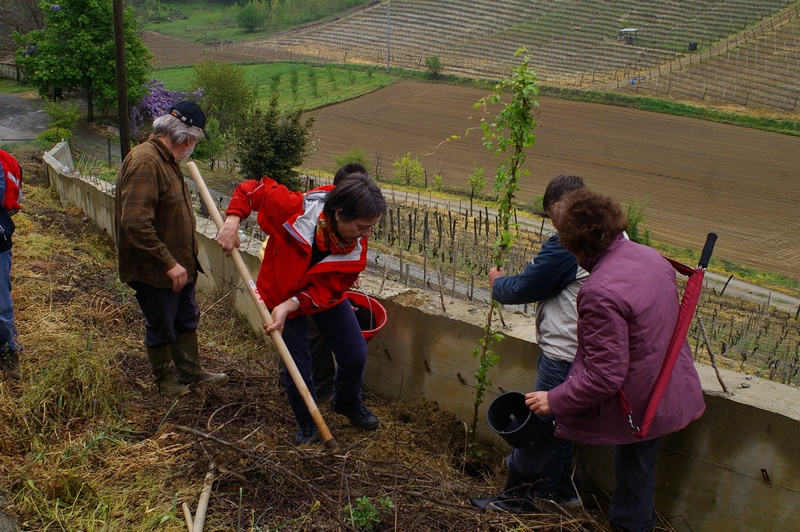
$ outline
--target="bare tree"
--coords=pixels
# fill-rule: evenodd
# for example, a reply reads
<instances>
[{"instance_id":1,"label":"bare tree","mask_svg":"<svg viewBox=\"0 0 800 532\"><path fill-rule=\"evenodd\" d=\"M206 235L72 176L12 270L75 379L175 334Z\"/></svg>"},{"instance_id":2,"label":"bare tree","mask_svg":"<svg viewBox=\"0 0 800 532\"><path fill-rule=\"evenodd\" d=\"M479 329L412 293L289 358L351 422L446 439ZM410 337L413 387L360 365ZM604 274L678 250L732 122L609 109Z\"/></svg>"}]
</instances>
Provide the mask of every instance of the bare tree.
<instances>
[{"instance_id":1,"label":"bare tree","mask_svg":"<svg viewBox=\"0 0 800 532\"><path fill-rule=\"evenodd\" d=\"M17 46L11 35L16 31L24 35L30 31L43 28L43 13L37 0L0 0L0 59L12 60Z\"/></svg>"}]
</instances>

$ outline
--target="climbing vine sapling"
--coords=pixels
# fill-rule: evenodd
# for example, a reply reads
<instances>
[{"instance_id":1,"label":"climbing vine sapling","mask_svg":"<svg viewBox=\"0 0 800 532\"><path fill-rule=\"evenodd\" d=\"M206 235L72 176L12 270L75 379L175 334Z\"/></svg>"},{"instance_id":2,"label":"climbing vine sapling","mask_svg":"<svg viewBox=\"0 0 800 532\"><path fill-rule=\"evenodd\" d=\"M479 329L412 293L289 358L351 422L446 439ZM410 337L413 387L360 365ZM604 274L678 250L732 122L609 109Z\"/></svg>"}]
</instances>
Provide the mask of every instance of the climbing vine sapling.
<instances>
[{"instance_id":1,"label":"climbing vine sapling","mask_svg":"<svg viewBox=\"0 0 800 532\"><path fill-rule=\"evenodd\" d=\"M525 50L521 48L515 53L515 57L522 57L522 62L494 87L492 94L475 103L475 110L481 110L488 116L490 106L500 105L502 109L491 121L481 120L483 146L495 154L505 156L504 160L499 164L493 189L496 197L500 229L498 240L494 243L492 259L497 268L505 265L504 252L514 242L511 230L514 210L513 200L517 191L520 177L530 175L522 167L526 159L525 149L536 143L533 131L538 125L535 112L539 105L537 97L539 91L535 72L529 68L529 60ZM487 376L488 370L496 365L500 359L491 346L505 337L493 327L492 320L498 305L492 296L487 312L482 336L472 355L481 362L476 373L476 393L472 418L467 445L468 450L475 454L474 441L479 408L491 383ZM505 93L511 93L511 102L504 101Z\"/></svg>"}]
</instances>

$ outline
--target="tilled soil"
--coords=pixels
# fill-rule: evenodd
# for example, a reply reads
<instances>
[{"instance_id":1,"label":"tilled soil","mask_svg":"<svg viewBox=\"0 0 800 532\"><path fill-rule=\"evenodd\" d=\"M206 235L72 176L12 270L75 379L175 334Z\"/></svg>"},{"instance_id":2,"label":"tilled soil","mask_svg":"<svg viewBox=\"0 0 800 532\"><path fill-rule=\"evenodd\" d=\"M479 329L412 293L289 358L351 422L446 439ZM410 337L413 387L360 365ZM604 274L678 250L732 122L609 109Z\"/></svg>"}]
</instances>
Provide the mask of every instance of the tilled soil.
<instances>
[{"instance_id":1,"label":"tilled soil","mask_svg":"<svg viewBox=\"0 0 800 532\"><path fill-rule=\"evenodd\" d=\"M162 67L184 65L191 65L207 60L226 62L266 61L296 59L300 59L300 56L263 49L246 47L242 41L231 41L209 44L203 44L156 33L150 31L146 31L141 34L143 40L155 57L154 63L156 67Z\"/></svg>"},{"instance_id":2,"label":"tilled soil","mask_svg":"<svg viewBox=\"0 0 800 532\"><path fill-rule=\"evenodd\" d=\"M523 178L517 198L526 202L543 193L546 183L555 175L567 173L583 176L592 188L626 204L637 201L646 204L644 225L654 240L699 251L709 231L720 234L714 256L797 279L800 275L800 190L797 170L800 166L800 138L687 118L596 104L541 98L537 143L529 150L526 167L531 176ZM480 116L471 106L487 93L478 89L404 81L360 98L314 111L318 150L304 161L307 167L334 170L334 158L358 146L373 159L380 158L380 175L392 176L392 163L408 152L420 159L431 183L434 174L441 172L445 184L467 188L467 178L476 164L487 168L486 176L493 176L499 160L481 145ZM462 135L461 140L444 142L452 135Z\"/></svg>"}]
</instances>

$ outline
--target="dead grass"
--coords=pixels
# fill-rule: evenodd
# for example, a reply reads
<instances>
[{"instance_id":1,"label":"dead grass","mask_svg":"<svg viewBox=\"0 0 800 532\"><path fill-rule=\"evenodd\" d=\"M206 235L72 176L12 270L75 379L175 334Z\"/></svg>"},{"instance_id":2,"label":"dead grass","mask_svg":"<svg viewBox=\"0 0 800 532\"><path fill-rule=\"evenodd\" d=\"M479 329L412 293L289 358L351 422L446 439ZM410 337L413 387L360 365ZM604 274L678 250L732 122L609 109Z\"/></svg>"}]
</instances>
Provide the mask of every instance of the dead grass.
<instances>
[{"instance_id":1,"label":"dead grass","mask_svg":"<svg viewBox=\"0 0 800 532\"><path fill-rule=\"evenodd\" d=\"M367 401L383 422L377 432L363 433L323 404L321 410L341 449L333 455L318 447L296 448L291 444L296 424L277 380L277 358L266 338L255 335L219 294L202 295L201 356L209 369L228 372L232 379L225 387L201 387L177 403L160 398L155 392L142 346L143 322L130 290L116 280L116 256L111 242L75 209L62 209L50 189L29 186L24 213L17 215L13 273L15 306L23 345L22 382L0 380L0 491L8 500L2 511L17 518L24 530L159 530L186 531L181 504L186 503L194 512L210 462L219 470L210 501L204 530L521 530L607 530L604 504L587 495L584 509L571 512L545 500L535 514L515 515L478 512L468 504L470 497L495 492L504 480L497 452L487 464L494 475L474 477L463 473L463 426L435 405L382 401L368 395ZM392 508L378 515L379 522L366 522L359 499L369 508L390 500ZM28 177L39 171L32 156L24 159Z\"/></svg>"}]
</instances>

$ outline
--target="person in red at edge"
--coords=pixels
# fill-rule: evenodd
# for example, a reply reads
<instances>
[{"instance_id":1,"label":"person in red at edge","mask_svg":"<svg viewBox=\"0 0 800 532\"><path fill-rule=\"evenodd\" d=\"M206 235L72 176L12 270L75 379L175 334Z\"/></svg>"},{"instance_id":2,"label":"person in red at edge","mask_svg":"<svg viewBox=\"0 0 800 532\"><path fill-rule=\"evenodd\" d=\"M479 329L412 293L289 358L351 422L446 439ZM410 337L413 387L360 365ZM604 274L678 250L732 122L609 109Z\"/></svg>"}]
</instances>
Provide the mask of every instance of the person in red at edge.
<instances>
[{"instance_id":1,"label":"person in red at edge","mask_svg":"<svg viewBox=\"0 0 800 532\"><path fill-rule=\"evenodd\" d=\"M311 315L323 337L335 354L337 364L333 401L334 411L345 416L362 429L375 430L380 421L363 403L361 393L367 350L367 345L351 305L344 296L366 266L368 239L374 226L386 212L386 203L379 186L365 174L353 173L334 186L324 186L306 193L294 192L268 177L245 181L236 187L226 212L227 217L217 236L217 241L227 254L240 245L238 229L241 220L257 210L257 222L269 238L256 283L258 292L275 321L265 331L279 330L309 391L315 397L307 329L307 316ZM296 445L310 443L318 439L319 434L297 388L285 369L284 380L289 401L299 425L294 441Z\"/></svg>"},{"instance_id":2,"label":"person in red at edge","mask_svg":"<svg viewBox=\"0 0 800 532\"><path fill-rule=\"evenodd\" d=\"M548 391L531 392L526 395L526 403L536 415L552 413L555 417L557 437L581 443L615 446L616 486L610 502L609 519L613 526L630 531L649 531L657 524L654 508L656 454L660 437L680 430L701 416L705 409L701 385L686 339L683 346L649 432L643 441L634 435L628 419L623 413L617 394L623 389L635 415L645 411L653 385L659 372L678 318L679 302L674 268L657 251L624 238L627 220L618 203L608 197L581 188L562 198L554 222L559 232L562 246L575 255L581 267L591 273L577 295L578 325L578 350L566 382Z\"/></svg>"}]
</instances>

